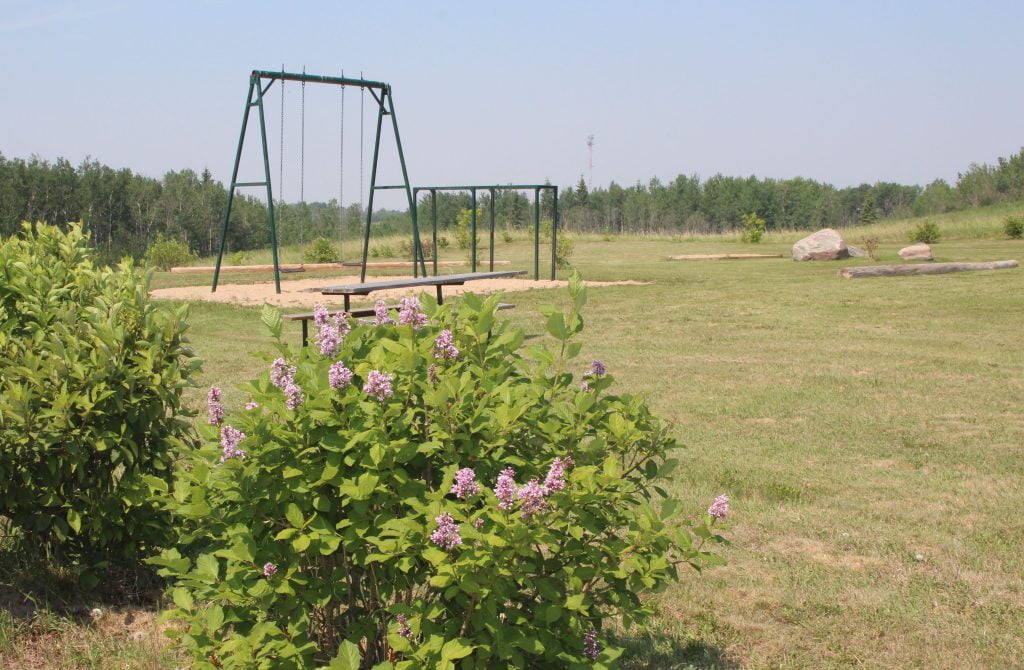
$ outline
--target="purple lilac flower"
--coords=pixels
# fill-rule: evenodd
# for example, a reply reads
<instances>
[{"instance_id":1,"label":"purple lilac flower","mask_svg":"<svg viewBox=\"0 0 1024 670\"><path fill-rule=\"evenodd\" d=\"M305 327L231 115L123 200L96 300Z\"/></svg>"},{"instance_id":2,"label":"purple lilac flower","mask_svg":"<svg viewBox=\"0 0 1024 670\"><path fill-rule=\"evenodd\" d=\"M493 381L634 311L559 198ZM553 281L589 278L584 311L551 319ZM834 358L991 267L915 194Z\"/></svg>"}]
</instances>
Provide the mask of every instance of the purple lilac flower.
<instances>
[{"instance_id":1,"label":"purple lilac flower","mask_svg":"<svg viewBox=\"0 0 1024 670\"><path fill-rule=\"evenodd\" d=\"M565 488L564 475L567 468L572 466L572 460L570 456L560 457L555 458L550 467L544 481L543 487L546 493L561 491Z\"/></svg>"},{"instance_id":2,"label":"purple lilac flower","mask_svg":"<svg viewBox=\"0 0 1024 670\"><path fill-rule=\"evenodd\" d=\"M545 497L549 491L536 479L531 479L528 483L517 491L518 498L522 500L521 510L523 519L528 520L537 514L547 509L547 504Z\"/></svg>"},{"instance_id":3,"label":"purple lilac flower","mask_svg":"<svg viewBox=\"0 0 1024 670\"><path fill-rule=\"evenodd\" d=\"M392 385L393 375L375 370L371 370L363 389L366 394L376 397L380 402L393 395Z\"/></svg>"},{"instance_id":4,"label":"purple lilac flower","mask_svg":"<svg viewBox=\"0 0 1024 670\"><path fill-rule=\"evenodd\" d=\"M296 371L296 366L289 366L283 358L278 358L272 363L270 375L270 381L276 387L283 390L292 379Z\"/></svg>"},{"instance_id":5,"label":"purple lilac flower","mask_svg":"<svg viewBox=\"0 0 1024 670\"><path fill-rule=\"evenodd\" d=\"M514 480L515 470L510 467L506 467L498 476L494 490L495 495L499 501L499 508L503 510L508 510L512 508L517 496L517 488Z\"/></svg>"},{"instance_id":6,"label":"purple lilac flower","mask_svg":"<svg viewBox=\"0 0 1024 670\"><path fill-rule=\"evenodd\" d=\"M473 525L476 530L480 530L483 526L484 524L484 520L482 517L475 520Z\"/></svg>"},{"instance_id":7,"label":"purple lilac flower","mask_svg":"<svg viewBox=\"0 0 1024 670\"><path fill-rule=\"evenodd\" d=\"M454 345L451 331L447 329L443 329L434 342L433 354L435 358L445 360L454 360L458 358L460 352Z\"/></svg>"},{"instance_id":8,"label":"purple lilac flower","mask_svg":"<svg viewBox=\"0 0 1024 670\"><path fill-rule=\"evenodd\" d=\"M443 513L434 519L439 526L431 534L430 539L434 544L449 551L463 543L459 533L458 526L451 515L447 513Z\"/></svg>"},{"instance_id":9,"label":"purple lilac flower","mask_svg":"<svg viewBox=\"0 0 1024 670\"><path fill-rule=\"evenodd\" d=\"M245 409L248 410L253 410L259 407L258 403L254 401L250 401L245 404Z\"/></svg>"},{"instance_id":10,"label":"purple lilac flower","mask_svg":"<svg viewBox=\"0 0 1024 670\"><path fill-rule=\"evenodd\" d=\"M268 561L263 567L263 575L267 578L271 577L277 573L278 569L276 565Z\"/></svg>"},{"instance_id":11,"label":"purple lilac flower","mask_svg":"<svg viewBox=\"0 0 1024 670\"><path fill-rule=\"evenodd\" d=\"M428 316L422 312L419 300L415 297L408 297L400 299L399 308L399 323L405 325L412 325L415 330L427 324Z\"/></svg>"},{"instance_id":12,"label":"purple lilac flower","mask_svg":"<svg viewBox=\"0 0 1024 670\"><path fill-rule=\"evenodd\" d=\"M350 385L353 377L353 371L348 369L342 361L337 361L330 366L328 375L331 388L339 390Z\"/></svg>"},{"instance_id":13,"label":"purple lilac flower","mask_svg":"<svg viewBox=\"0 0 1024 670\"><path fill-rule=\"evenodd\" d=\"M222 455L220 461L223 462L231 458L235 458L244 459L246 452L238 448L238 444L246 438L246 434L238 430L229 425L224 425L221 429L221 436L220 440L222 448Z\"/></svg>"},{"instance_id":14,"label":"purple lilac flower","mask_svg":"<svg viewBox=\"0 0 1024 670\"><path fill-rule=\"evenodd\" d=\"M708 509L708 514L715 519L722 520L729 514L729 500L728 496L723 494L718 496L713 503Z\"/></svg>"},{"instance_id":15,"label":"purple lilac flower","mask_svg":"<svg viewBox=\"0 0 1024 670\"><path fill-rule=\"evenodd\" d=\"M314 306L313 311L314 323L319 327L321 327L328 323L329 317L329 313L325 306L317 302Z\"/></svg>"},{"instance_id":16,"label":"purple lilac flower","mask_svg":"<svg viewBox=\"0 0 1024 670\"><path fill-rule=\"evenodd\" d=\"M476 494L481 490L475 479L475 472L470 468L462 468L456 472L454 482L449 492L460 499L464 499Z\"/></svg>"},{"instance_id":17,"label":"purple lilac flower","mask_svg":"<svg viewBox=\"0 0 1024 670\"><path fill-rule=\"evenodd\" d=\"M592 628L585 635L583 647L583 653L589 660L596 660L600 654L600 647L597 638L597 631Z\"/></svg>"},{"instance_id":18,"label":"purple lilac flower","mask_svg":"<svg viewBox=\"0 0 1024 670\"><path fill-rule=\"evenodd\" d=\"M399 626L398 635L404 638L411 640L413 637L413 633L408 623L407 617L403 614L396 615L396 620Z\"/></svg>"},{"instance_id":19,"label":"purple lilac flower","mask_svg":"<svg viewBox=\"0 0 1024 670\"><path fill-rule=\"evenodd\" d=\"M435 386L439 383L439 379L437 373L437 368L435 364L431 364L428 368L428 378L431 384Z\"/></svg>"},{"instance_id":20,"label":"purple lilac flower","mask_svg":"<svg viewBox=\"0 0 1024 670\"><path fill-rule=\"evenodd\" d=\"M602 362L597 360L593 360L590 368L587 373L588 375L601 376L606 374L606 367Z\"/></svg>"},{"instance_id":21,"label":"purple lilac flower","mask_svg":"<svg viewBox=\"0 0 1024 670\"><path fill-rule=\"evenodd\" d=\"M221 402L221 389L217 387L210 387L208 394L208 408L209 416L208 423L212 425L219 425L223 422L225 414L223 406Z\"/></svg>"},{"instance_id":22,"label":"purple lilac flower","mask_svg":"<svg viewBox=\"0 0 1024 670\"><path fill-rule=\"evenodd\" d=\"M293 411L299 407L304 400L304 395L302 390L293 380L289 379L287 384L283 390L286 397L286 405L288 409Z\"/></svg>"},{"instance_id":23,"label":"purple lilac flower","mask_svg":"<svg viewBox=\"0 0 1024 670\"><path fill-rule=\"evenodd\" d=\"M374 325L390 325L395 323L394 320L389 317L386 304L384 300L377 300L375 304L375 314Z\"/></svg>"}]
</instances>

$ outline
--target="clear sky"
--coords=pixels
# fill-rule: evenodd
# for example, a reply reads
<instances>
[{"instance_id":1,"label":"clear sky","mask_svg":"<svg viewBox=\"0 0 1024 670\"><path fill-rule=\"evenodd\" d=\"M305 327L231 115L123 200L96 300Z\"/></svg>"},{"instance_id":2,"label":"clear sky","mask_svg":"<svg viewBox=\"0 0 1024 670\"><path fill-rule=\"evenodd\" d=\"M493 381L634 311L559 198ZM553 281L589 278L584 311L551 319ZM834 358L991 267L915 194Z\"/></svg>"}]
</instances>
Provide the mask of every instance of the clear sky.
<instances>
[{"instance_id":1,"label":"clear sky","mask_svg":"<svg viewBox=\"0 0 1024 670\"><path fill-rule=\"evenodd\" d=\"M1024 2L831 2L398 2L264 2L241 0L167 2L0 0L0 152L10 157L66 157L76 164L87 156L156 177L168 169L208 167L222 182L229 179L250 69L280 69L325 74L358 75L392 83L403 142L413 183L574 182L587 172L587 135L595 135L593 185L672 179L679 173L811 177L841 186L883 180L923 184L939 177L952 181L970 162L992 162L1024 147ZM308 86L305 194L308 200L338 197L340 92L332 87ZM299 86L286 86L284 196L294 201L299 191ZM359 92L346 92L344 200L355 200L359 190ZM274 179L278 176L280 98L276 84L269 94L268 121ZM248 143L244 177L256 177L258 143ZM392 146L384 145L385 181L395 178ZM367 96L366 142L372 142L372 100Z\"/></svg>"}]
</instances>

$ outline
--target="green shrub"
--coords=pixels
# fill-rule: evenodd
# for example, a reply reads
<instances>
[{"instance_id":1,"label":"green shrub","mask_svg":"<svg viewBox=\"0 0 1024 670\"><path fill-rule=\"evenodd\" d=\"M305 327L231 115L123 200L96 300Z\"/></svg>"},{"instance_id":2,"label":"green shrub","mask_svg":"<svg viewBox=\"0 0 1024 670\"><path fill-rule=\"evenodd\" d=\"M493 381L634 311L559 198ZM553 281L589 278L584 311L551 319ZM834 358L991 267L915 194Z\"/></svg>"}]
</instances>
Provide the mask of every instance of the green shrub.
<instances>
[{"instance_id":1,"label":"green shrub","mask_svg":"<svg viewBox=\"0 0 1024 670\"><path fill-rule=\"evenodd\" d=\"M511 230L505 228L502 232L502 239L504 243L509 244L514 242L514 236Z\"/></svg>"},{"instance_id":2,"label":"green shrub","mask_svg":"<svg viewBox=\"0 0 1024 670\"><path fill-rule=\"evenodd\" d=\"M925 243L929 244L936 243L941 239L941 232L937 224L931 221L925 221L920 223L908 233L909 240L914 243Z\"/></svg>"},{"instance_id":3,"label":"green shrub","mask_svg":"<svg viewBox=\"0 0 1024 670\"><path fill-rule=\"evenodd\" d=\"M564 234L558 236L555 246L555 259L557 268L566 268L571 266L571 258L574 252L574 243Z\"/></svg>"},{"instance_id":4,"label":"green shrub","mask_svg":"<svg viewBox=\"0 0 1024 670\"><path fill-rule=\"evenodd\" d=\"M405 239L403 238L399 245L399 252L402 257L407 258L411 258L413 254L412 243L412 239ZM432 259L432 243L421 240L420 245L425 259Z\"/></svg>"},{"instance_id":5,"label":"green shrub","mask_svg":"<svg viewBox=\"0 0 1024 670\"><path fill-rule=\"evenodd\" d=\"M864 238L863 246L868 256L871 260L877 260L876 256L879 244L879 241L877 237Z\"/></svg>"},{"instance_id":6,"label":"green shrub","mask_svg":"<svg viewBox=\"0 0 1024 670\"><path fill-rule=\"evenodd\" d=\"M340 258L339 248L337 244L323 237L318 237L310 242L306 248L303 255L304 261L310 263L334 263L339 262Z\"/></svg>"},{"instance_id":7,"label":"green shrub","mask_svg":"<svg viewBox=\"0 0 1024 670\"><path fill-rule=\"evenodd\" d=\"M472 218L472 209L468 208L463 208L457 215L455 226L455 235L458 246L461 250L471 249L473 241ZM483 208L477 208L477 243L479 246L479 229L485 216Z\"/></svg>"},{"instance_id":8,"label":"green shrub","mask_svg":"<svg viewBox=\"0 0 1024 670\"><path fill-rule=\"evenodd\" d=\"M744 229L740 239L745 243L759 243L762 239L766 228L766 224L765 220L759 217L754 211L741 217Z\"/></svg>"},{"instance_id":9,"label":"green shrub","mask_svg":"<svg viewBox=\"0 0 1024 670\"><path fill-rule=\"evenodd\" d=\"M22 237L7 239L0 248L0 466L0 516L6 517L30 549L77 569L88 587L98 570L114 563L129 564L164 543L169 528L167 517L149 502L147 486L171 480L172 449L190 432L189 423L181 418L182 393L198 367L184 339L186 307L172 309L148 299L148 278L127 262L116 268L97 268L80 224L72 224L68 233L41 223L34 233L26 223Z\"/></svg>"},{"instance_id":10,"label":"green shrub","mask_svg":"<svg viewBox=\"0 0 1024 670\"><path fill-rule=\"evenodd\" d=\"M369 256L376 258L393 258L396 256L394 248L387 244L379 244L381 245L376 245L370 248Z\"/></svg>"},{"instance_id":11,"label":"green shrub","mask_svg":"<svg viewBox=\"0 0 1024 670\"><path fill-rule=\"evenodd\" d=\"M1004 231L1007 236L1012 239L1020 239L1024 238L1024 216L1009 216L1004 221Z\"/></svg>"},{"instance_id":12,"label":"green shrub","mask_svg":"<svg viewBox=\"0 0 1024 670\"><path fill-rule=\"evenodd\" d=\"M184 242L166 237L160 232L147 249L144 258L146 266L163 271L168 271L173 267L185 266L193 262L197 257Z\"/></svg>"},{"instance_id":13,"label":"green shrub","mask_svg":"<svg viewBox=\"0 0 1024 670\"><path fill-rule=\"evenodd\" d=\"M249 256L248 252L243 250L239 250L228 255L227 260L227 264L230 266L240 266L245 264Z\"/></svg>"},{"instance_id":14,"label":"green shrub","mask_svg":"<svg viewBox=\"0 0 1024 670\"><path fill-rule=\"evenodd\" d=\"M263 310L281 355L260 378L244 386L258 407L231 413L222 427L205 426L205 444L181 470L167 503L178 517L182 546L151 560L172 580L173 620L197 667L273 668L380 668L611 667L620 651L610 644L608 623L632 625L649 617L655 609L643 593L659 591L678 578L678 565L700 567L723 562L704 545L721 541L710 516L691 521L677 515L679 507L656 483L674 471L676 442L639 398L612 393L613 377L596 361L580 384L580 311L586 298L580 278L570 279L571 312L546 309L547 332L559 343L554 353L537 345L520 354L525 335L496 318L497 295L483 300L471 294L440 307L424 295L425 326L346 323L353 328L334 351L339 326L326 318L316 346L295 353L280 342L281 316L271 307Z\"/></svg>"},{"instance_id":15,"label":"green shrub","mask_svg":"<svg viewBox=\"0 0 1024 670\"><path fill-rule=\"evenodd\" d=\"M450 239L446 236L442 235L438 237L438 248L448 248L450 245Z\"/></svg>"}]
</instances>

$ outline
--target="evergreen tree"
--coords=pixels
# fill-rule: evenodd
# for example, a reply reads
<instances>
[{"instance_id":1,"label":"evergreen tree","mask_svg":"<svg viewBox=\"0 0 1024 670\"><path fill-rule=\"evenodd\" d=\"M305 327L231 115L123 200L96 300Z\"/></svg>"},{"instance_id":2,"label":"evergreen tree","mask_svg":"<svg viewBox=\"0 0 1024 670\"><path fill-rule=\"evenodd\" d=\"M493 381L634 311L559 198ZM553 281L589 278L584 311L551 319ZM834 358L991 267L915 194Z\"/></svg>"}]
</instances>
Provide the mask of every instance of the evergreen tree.
<instances>
[{"instance_id":1,"label":"evergreen tree","mask_svg":"<svg viewBox=\"0 0 1024 670\"><path fill-rule=\"evenodd\" d=\"M876 222L878 219L878 214L876 210L875 198L873 194L869 194L864 200L861 207L859 219L861 224L870 224Z\"/></svg>"}]
</instances>

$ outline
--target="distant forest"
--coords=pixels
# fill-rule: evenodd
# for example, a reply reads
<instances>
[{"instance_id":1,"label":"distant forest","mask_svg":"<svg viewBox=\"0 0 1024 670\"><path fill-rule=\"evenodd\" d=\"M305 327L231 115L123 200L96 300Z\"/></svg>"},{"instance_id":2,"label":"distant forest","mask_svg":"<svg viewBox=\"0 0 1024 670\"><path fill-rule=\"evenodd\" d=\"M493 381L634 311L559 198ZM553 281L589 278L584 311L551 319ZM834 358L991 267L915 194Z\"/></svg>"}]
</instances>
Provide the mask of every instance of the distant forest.
<instances>
[{"instance_id":1,"label":"distant forest","mask_svg":"<svg viewBox=\"0 0 1024 670\"><path fill-rule=\"evenodd\" d=\"M646 183L589 190L583 178L575 185L559 189L559 228L580 232L641 233L699 233L724 232L739 228L742 215L755 212L766 221L768 230L851 226L878 218L933 214L1024 199L1024 148L1017 154L990 164L970 164L952 186L940 178L924 187L883 182L843 188L803 178L777 179L715 175L702 181L697 175L680 175L667 184L655 178ZM184 241L199 255L215 253L228 190L205 169L201 174L188 169L168 172L159 180L87 160L75 167L69 161L9 158L0 153L0 236L16 233L21 221L82 222L105 259L115 260L125 255L139 257L158 234ZM358 237L363 218L358 203L342 208L334 201L278 204L279 244L322 238ZM244 250L269 246L265 206L255 198L236 195L228 239L229 250ZM533 224L533 202L522 192L497 192L494 217L501 228L523 229ZM469 193L437 194L438 225L443 231L454 225L459 212L470 207ZM408 230L408 213L383 210L374 213L374 235ZM429 233L430 205L423 193L417 209L424 239ZM484 226L489 219L489 200L486 190L477 193ZM551 203L547 190L542 197L542 217L550 217Z\"/></svg>"}]
</instances>

